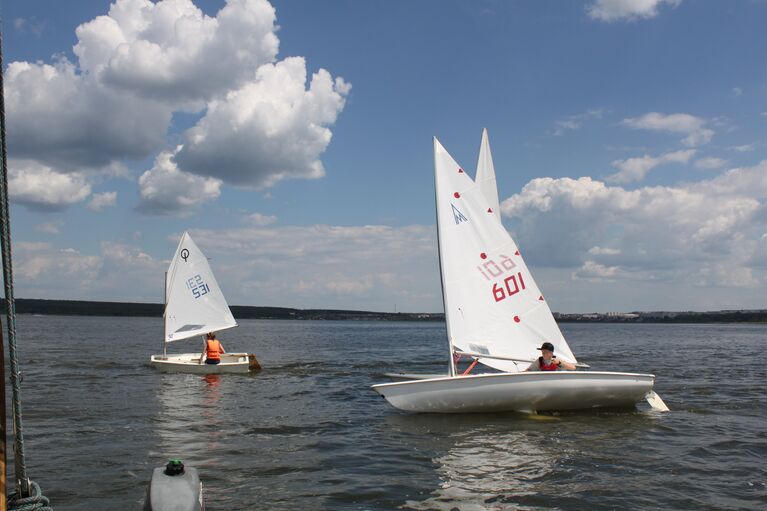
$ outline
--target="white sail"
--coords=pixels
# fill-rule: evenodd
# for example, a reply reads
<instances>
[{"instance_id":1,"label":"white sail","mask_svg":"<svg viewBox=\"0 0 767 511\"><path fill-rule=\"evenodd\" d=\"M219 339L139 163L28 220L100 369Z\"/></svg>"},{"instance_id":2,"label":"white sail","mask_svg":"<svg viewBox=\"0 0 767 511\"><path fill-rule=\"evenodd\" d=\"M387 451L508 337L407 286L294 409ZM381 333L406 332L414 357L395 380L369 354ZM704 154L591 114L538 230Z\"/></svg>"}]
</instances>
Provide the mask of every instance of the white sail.
<instances>
[{"instance_id":1,"label":"white sail","mask_svg":"<svg viewBox=\"0 0 767 511\"><path fill-rule=\"evenodd\" d=\"M217 283L206 258L186 231L182 236L168 271L166 284L165 331L165 342L172 342L207 333L237 326L225 299Z\"/></svg>"},{"instance_id":2,"label":"white sail","mask_svg":"<svg viewBox=\"0 0 767 511\"><path fill-rule=\"evenodd\" d=\"M466 352L508 358L516 361L480 357L481 363L509 373L523 370L541 353L535 349L547 341L554 344L556 356L566 361L577 362L555 321L547 304L522 258L516 245L497 217L484 192L479 185L472 181L435 138L434 142L435 176L440 259L448 334L453 347Z\"/></svg>"},{"instance_id":3,"label":"white sail","mask_svg":"<svg viewBox=\"0 0 767 511\"><path fill-rule=\"evenodd\" d=\"M490 207L498 220L501 221L500 210L496 179L488 135L487 128L483 129L480 149L475 177L475 181L488 201Z\"/></svg>"}]
</instances>

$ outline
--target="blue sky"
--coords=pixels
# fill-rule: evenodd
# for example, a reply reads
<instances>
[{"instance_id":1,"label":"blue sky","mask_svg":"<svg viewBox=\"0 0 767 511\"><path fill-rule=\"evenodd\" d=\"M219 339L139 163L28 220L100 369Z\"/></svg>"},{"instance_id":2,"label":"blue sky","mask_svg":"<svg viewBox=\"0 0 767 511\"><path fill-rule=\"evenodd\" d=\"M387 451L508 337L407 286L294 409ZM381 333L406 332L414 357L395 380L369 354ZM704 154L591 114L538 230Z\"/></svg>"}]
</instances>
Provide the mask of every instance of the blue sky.
<instances>
[{"instance_id":1,"label":"blue sky","mask_svg":"<svg viewBox=\"0 0 767 511\"><path fill-rule=\"evenodd\" d=\"M426 311L441 310L435 239L431 137L435 135L464 167L474 169L482 127L489 129L505 222L555 311L766 308L763 289L767 276L767 69L763 61L765 1L619 0L540 2L349 2L181 1L60 2L35 0L6 4L3 11L13 228L17 256L16 279L21 297L160 301L162 275L181 232L188 229L208 257L230 303L239 304Z\"/></svg>"}]
</instances>

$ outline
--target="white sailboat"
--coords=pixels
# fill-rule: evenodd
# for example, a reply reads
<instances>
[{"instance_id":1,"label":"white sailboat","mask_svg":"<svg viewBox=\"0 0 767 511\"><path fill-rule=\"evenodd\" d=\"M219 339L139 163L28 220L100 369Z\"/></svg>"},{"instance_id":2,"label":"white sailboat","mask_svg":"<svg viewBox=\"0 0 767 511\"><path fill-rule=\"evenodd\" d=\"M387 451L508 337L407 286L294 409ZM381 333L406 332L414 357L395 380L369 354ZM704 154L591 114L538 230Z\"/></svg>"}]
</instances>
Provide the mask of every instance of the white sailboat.
<instances>
[{"instance_id":1,"label":"white sailboat","mask_svg":"<svg viewBox=\"0 0 767 511\"><path fill-rule=\"evenodd\" d=\"M544 342L551 342L559 359L578 364L514 242L500 221L495 180L486 133L484 133L476 182L472 181L435 138L434 143L435 185L440 264L449 350L449 375L374 385L373 389L399 409L414 412L443 412L542 411L631 406L644 399L662 403L653 391L654 375L646 374L588 371L524 372L538 356L537 348ZM505 372L496 374L456 375L454 353L471 356L483 364Z\"/></svg>"},{"instance_id":2,"label":"white sailboat","mask_svg":"<svg viewBox=\"0 0 767 511\"><path fill-rule=\"evenodd\" d=\"M187 232L184 231L166 276L165 295L163 355L151 355L150 363L158 369L167 372L176 372L206 374L235 373L245 373L261 368L254 354L244 353L228 353L221 355L221 362L215 365L204 363L201 359L202 349L195 353L167 354L167 345L170 343L232 328L238 326L218 285L206 258Z\"/></svg>"},{"instance_id":3,"label":"white sailboat","mask_svg":"<svg viewBox=\"0 0 767 511\"><path fill-rule=\"evenodd\" d=\"M487 200L489 208L494 214L500 223L501 220L500 209L495 172L490 147L487 129L483 129L475 176L475 182ZM446 376L445 374L427 374L405 373L385 373L384 375L396 381L400 381L435 378Z\"/></svg>"}]
</instances>

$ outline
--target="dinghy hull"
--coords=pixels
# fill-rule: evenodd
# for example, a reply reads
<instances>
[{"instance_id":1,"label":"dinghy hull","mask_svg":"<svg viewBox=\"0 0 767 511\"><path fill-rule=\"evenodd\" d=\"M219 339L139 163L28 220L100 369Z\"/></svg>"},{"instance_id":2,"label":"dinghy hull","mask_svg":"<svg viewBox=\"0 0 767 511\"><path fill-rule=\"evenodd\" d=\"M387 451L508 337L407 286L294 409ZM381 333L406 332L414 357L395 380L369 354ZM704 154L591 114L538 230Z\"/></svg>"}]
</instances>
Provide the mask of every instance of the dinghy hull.
<instances>
[{"instance_id":1,"label":"dinghy hull","mask_svg":"<svg viewBox=\"0 0 767 511\"><path fill-rule=\"evenodd\" d=\"M643 400L654 384L654 375L644 374L588 371L529 372L489 374L437 378L375 385L371 387L393 406L403 411L421 413L472 413L513 411L526 412L631 407Z\"/></svg>"},{"instance_id":2,"label":"dinghy hull","mask_svg":"<svg viewBox=\"0 0 767 511\"><path fill-rule=\"evenodd\" d=\"M261 366L256 359L255 355L244 353L229 353L221 355L221 363L214 365L199 363L200 353L185 353L187 354L159 355L152 355L150 361L151 365L163 372L176 373L211 374L247 373L260 370Z\"/></svg>"},{"instance_id":3,"label":"dinghy hull","mask_svg":"<svg viewBox=\"0 0 767 511\"><path fill-rule=\"evenodd\" d=\"M384 376L390 378L391 380L398 381L421 380L448 377L448 374L427 374L405 373L384 373Z\"/></svg>"}]
</instances>

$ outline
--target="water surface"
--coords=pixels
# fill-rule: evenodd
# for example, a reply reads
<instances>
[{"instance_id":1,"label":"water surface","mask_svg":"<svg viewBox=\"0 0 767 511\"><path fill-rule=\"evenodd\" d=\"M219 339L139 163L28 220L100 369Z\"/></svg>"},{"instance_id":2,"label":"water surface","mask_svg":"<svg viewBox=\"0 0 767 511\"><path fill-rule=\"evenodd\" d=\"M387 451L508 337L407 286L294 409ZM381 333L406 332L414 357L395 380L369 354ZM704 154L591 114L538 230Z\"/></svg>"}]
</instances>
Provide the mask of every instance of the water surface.
<instances>
[{"instance_id":1,"label":"water surface","mask_svg":"<svg viewBox=\"0 0 767 511\"><path fill-rule=\"evenodd\" d=\"M152 468L176 457L199 468L204 483L208 510L357 510L666 509L767 509L767 366L761 361L767 334L766 325L713 325L563 324L562 328L578 358L597 369L656 373L656 389L673 411L663 415L641 405L636 411L568 414L533 419L519 414L457 415L409 415L395 410L368 387L384 381L383 372L446 372L446 343L443 323L412 323L243 320L238 328L219 335L227 350L255 352L265 369L254 375L201 376L160 374L147 364L150 355L161 351L161 319L36 316L22 315L18 320L24 381L22 393L28 470L58 510L140 510ZM195 351L202 342L173 344L172 351Z\"/></svg>"}]
</instances>

